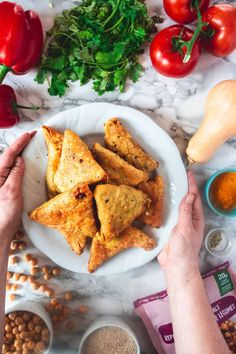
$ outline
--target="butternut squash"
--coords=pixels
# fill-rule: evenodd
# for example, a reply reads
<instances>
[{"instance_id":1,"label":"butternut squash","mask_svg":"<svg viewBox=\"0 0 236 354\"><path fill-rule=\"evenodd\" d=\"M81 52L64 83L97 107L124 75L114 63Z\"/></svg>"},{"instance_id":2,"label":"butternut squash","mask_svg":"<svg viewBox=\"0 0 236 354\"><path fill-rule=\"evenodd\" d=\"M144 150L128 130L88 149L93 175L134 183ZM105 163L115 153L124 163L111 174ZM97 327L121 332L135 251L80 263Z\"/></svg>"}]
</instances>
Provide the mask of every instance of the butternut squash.
<instances>
[{"instance_id":1,"label":"butternut squash","mask_svg":"<svg viewBox=\"0 0 236 354\"><path fill-rule=\"evenodd\" d=\"M211 89L207 97L204 118L199 128L189 142L186 151L187 157L190 164L197 163L204 163L208 161L219 147L228 139L236 135L236 80L227 80L221 82Z\"/></svg>"}]
</instances>

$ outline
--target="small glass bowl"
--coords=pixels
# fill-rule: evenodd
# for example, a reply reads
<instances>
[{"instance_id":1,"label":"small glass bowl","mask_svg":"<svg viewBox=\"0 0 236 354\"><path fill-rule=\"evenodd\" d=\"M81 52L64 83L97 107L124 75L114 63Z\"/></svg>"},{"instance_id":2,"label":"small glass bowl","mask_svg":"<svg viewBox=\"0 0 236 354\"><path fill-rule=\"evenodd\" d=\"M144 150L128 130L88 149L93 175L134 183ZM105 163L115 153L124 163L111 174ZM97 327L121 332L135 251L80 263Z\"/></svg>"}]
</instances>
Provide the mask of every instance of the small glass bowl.
<instances>
[{"instance_id":1,"label":"small glass bowl","mask_svg":"<svg viewBox=\"0 0 236 354\"><path fill-rule=\"evenodd\" d=\"M226 172L236 172L236 168L226 168L228 169L223 169L218 171L209 178L206 183L204 192L207 203L211 210L215 212L217 214L221 216L232 217L236 217L236 207L231 210L227 211L226 210L222 210L216 207L212 202L210 198L210 192L211 186L215 179L217 177L222 174Z\"/></svg>"},{"instance_id":2,"label":"small glass bowl","mask_svg":"<svg viewBox=\"0 0 236 354\"><path fill-rule=\"evenodd\" d=\"M215 228L208 233L205 238L205 246L207 250L211 255L220 257L223 256L224 256L229 253L232 247L232 243L229 238L225 229L219 228ZM209 247L209 243L212 236L217 233L221 233L222 239L220 243L217 247L213 248Z\"/></svg>"}]
</instances>

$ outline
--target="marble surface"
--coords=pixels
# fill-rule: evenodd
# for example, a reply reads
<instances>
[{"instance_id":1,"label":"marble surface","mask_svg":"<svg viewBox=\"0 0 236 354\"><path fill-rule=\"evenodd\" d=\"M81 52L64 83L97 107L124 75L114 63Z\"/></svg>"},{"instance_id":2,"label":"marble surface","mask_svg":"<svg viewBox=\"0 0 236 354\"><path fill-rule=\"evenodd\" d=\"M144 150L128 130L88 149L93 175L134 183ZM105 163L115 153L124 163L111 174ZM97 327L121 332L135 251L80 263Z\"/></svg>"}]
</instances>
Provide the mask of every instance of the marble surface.
<instances>
[{"instance_id":1,"label":"marble surface","mask_svg":"<svg viewBox=\"0 0 236 354\"><path fill-rule=\"evenodd\" d=\"M35 72L22 76L9 75L5 82L14 87L17 97L18 103L24 105L37 105L42 108L36 112L20 110L21 120L20 125L8 130L0 130L0 147L2 151L18 136L23 132L36 129L57 113L88 102L100 102L105 101L133 107L146 113L173 138L184 158L185 147L190 136L196 129L203 115L205 98L209 89L217 83L225 79L236 79L236 52L223 59L215 58L205 53L201 56L199 64L193 73L186 78L179 80L169 79L160 75L152 68L147 50L139 59L145 69L144 73L140 80L135 84L128 83L124 93L115 92L99 96L92 91L90 83L82 87L77 83L71 84L66 96L62 98L48 96L46 85L39 85L34 82ZM86 328L95 319L103 315L111 314L120 316L134 329L140 342L143 354L151 354L155 353L142 323L134 313L132 301L137 298L164 289L165 285L163 275L156 261L152 260L149 264L121 275L106 277L98 277L94 275L81 275L62 270L61 277L49 281L50 286L54 288L58 297L62 296L67 289L73 291L74 297L70 305L74 310L74 318L76 325L75 330L66 330L63 323L57 328L52 353L76 353L81 336ZM201 191L206 180L216 170L236 165L236 139L231 139L222 146L209 163L193 168ZM55 14L80 2L52 0L53 8L49 6L48 0L24 0L20 2L26 9L33 8L40 13L45 31L53 25L53 18ZM229 231L231 236L236 236L236 219L226 219L215 215L204 205L206 224L211 227L218 226L226 227ZM18 301L24 298L44 303L48 301L41 293L31 290L30 286L26 283L16 291ZM147 5L151 13L157 12L163 16L165 20L158 28L166 27L170 22L166 17L162 8L160 0L148 0ZM24 253L29 252L38 257L40 265L45 264L51 265L51 261L41 254L27 241L27 250L20 254L21 260ZM208 257L203 249L201 254L202 260L202 271L221 261ZM17 265L9 266L10 270L29 273L29 266L22 261ZM87 314L79 314L77 310L80 305L89 306ZM236 251L235 242L233 246L231 253L228 257L234 262Z\"/></svg>"}]
</instances>

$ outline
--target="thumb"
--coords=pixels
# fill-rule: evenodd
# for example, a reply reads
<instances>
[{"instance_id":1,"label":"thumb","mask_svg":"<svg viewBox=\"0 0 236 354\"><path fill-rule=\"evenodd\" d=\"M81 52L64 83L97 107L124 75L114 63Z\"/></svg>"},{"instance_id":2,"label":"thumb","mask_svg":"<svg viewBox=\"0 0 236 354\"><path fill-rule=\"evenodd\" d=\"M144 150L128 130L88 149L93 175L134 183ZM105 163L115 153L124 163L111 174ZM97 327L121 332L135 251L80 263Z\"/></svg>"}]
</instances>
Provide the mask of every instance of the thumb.
<instances>
[{"instance_id":1,"label":"thumb","mask_svg":"<svg viewBox=\"0 0 236 354\"><path fill-rule=\"evenodd\" d=\"M15 162L11 170L5 183L7 185L12 187L12 189L19 190L21 187L22 181L24 174L24 163L22 157L17 157L15 160Z\"/></svg>"},{"instance_id":2,"label":"thumb","mask_svg":"<svg viewBox=\"0 0 236 354\"><path fill-rule=\"evenodd\" d=\"M186 227L192 226L192 216L193 204L195 197L195 195L191 193L191 194L188 193L183 199L181 203L180 204L179 209L178 228L181 228L179 227L186 229Z\"/></svg>"}]
</instances>

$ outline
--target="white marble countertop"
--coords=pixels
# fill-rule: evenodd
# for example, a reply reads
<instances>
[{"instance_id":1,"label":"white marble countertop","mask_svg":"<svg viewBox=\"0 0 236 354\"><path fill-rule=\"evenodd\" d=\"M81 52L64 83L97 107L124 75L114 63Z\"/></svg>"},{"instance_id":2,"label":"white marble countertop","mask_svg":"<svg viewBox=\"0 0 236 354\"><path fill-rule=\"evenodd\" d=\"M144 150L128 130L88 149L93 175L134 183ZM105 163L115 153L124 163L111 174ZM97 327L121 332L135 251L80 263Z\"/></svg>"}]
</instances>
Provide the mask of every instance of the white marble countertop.
<instances>
[{"instance_id":1,"label":"white marble countertop","mask_svg":"<svg viewBox=\"0 0 236 354\"><path fill-rule=\"evenodd\" d=\"M99 96L93 92L90 83L82 87L77 83L71 85L66 96L62 98L48 96L46 85L39 85L34 82L35 72L22 76L9 75L5 82L11 85L15 90L19 104L26 105L33 104L42 107L38 112L20 110L21 120L20 125L8 130L0 130L0 148L3 150L22 132L36 129L57 113L85 103L106 101L114 103L133 107L146 113L172 137L183 155L190 134L194 132L202 117L204 102L208 91L215 84L225 79L236 79L236 52L224 59L214 58L204 52L195 71L185 79L177 80L163 77L152 68L149 56L147 52L141 56L140 60L145 69L143 76L136 84L128 84L124 93L115 92ZM62 271L61 276L57 279L49 281L59 298L67 290L73 291L74 299L70 305L75 309L84 304L90 308L87 313L74 316L76 323L76 329L68 331L64 328L62 323L56 331L53 353L76 353L81 335L90 323L99 316L111 314L120 316L126 320L136 332L141 345L143 354L151 354L155 353L141 321L134 314L132 302L135 298L161 290L165 287L163 275L155 259L154 260L147 265L120 275L105 277L75 274L68 271ZM210 162L204 165L193 167L201 191L207 178L217 170L236 165L236 139L231 139L220 148ZM53 25L53 16L61 11L79 3L78 1L53 1L54 7L50 9L48 0L24 0L20 3L27 9L33 8L40 13L45 31ZM216 216L204 205L206 223L215 226L229 227L232 235L236 232L236 220ZM26 282L16 291L17 299L26 298L30 300L34 299L43 303L48 301L43 295L32 290ZM51 261L37 251L27 239L28 250L18 255L22 258L23 253L29 252L38 256L40 265L45 264L52 265ZM147 0L147 6L151 12L156 11L165 17L160 0ZM10 266L10 270L29 273L29 267L22 260L18 265ZM203 262L203 268L209 268L213 264L221 261L207 258L208 263ZM235 244L229 257L233 260L236 252ZM167 26L170 21L166 20L158 28ZM206 258L203 251L202 258Z\"/></svg>"}]
</instances>

